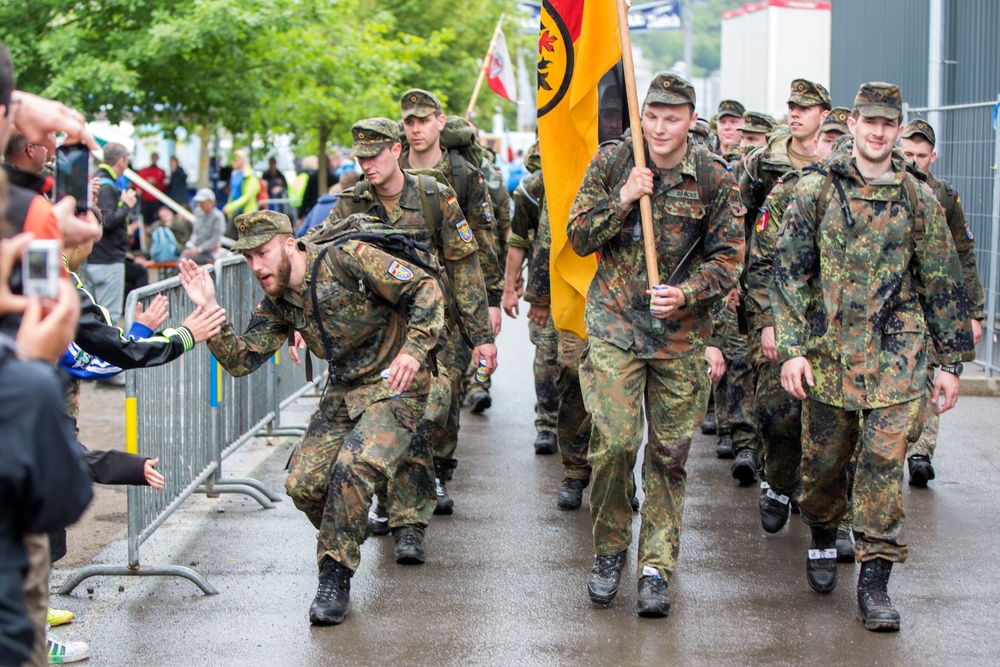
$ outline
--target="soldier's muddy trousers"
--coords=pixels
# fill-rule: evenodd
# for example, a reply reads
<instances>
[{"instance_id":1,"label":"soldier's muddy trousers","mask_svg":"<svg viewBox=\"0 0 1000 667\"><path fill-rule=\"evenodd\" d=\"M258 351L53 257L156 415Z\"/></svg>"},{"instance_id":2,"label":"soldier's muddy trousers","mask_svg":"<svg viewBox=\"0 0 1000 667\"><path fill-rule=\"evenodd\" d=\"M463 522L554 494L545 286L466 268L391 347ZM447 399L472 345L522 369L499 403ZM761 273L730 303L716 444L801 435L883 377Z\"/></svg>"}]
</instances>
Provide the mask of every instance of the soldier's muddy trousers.
<instances>
[{"instance_id":1,"label":"soldier's muddy trousers","mask_svg":"<svg viewBox=\"0 0 1000 667\"><path fill-rule=\"evenodd\" d=\"M920 455L932 459L936 448L939 425L939 416L937 406L928 398L933 392L936 368L928 364L927 385L927 398L923 418L923 428L920 438L908 447L907 456Z\"/></svg>"},{"instance_id":2,"label":"soldier's muddy trousers","mask_svg":"<svg viewBox=\"0 0 1000 667\"><path fill-rule=\"evenodd\" d=\"M343 402L332 416L324 407L326 396L312 416L307 430L292 457L285 488L299 510L303 511L318 530L317 555L318 565L326 555L353 571L357 570L360 560L360 545L365 538L369 505L377 484L391 478L410 445L413 434L426 406L426 397L403 397L378 401L370 405L355 419L351 418L347 404Z\"/></svg>"},{"instance_id":3,"label":"soldier's muddy trousers","mask_svg":"<svg viewBox=\"0 0 1000 667\"><path fill-rule=\"evenodd\" d=\"M558 380L557 384L559 392L558 413L558 444L563 465L565 477L589 480L591 473L588 455L591 427L591 422L585 408L580 382L580 367L586 355L588 343L571 332L558 332Z\"/></svg>"},{"instance_id":4,"label":"soldier's muddy trousers","mask_svg":"<svg viewBox=\"0 0 1000 667\"><path fill-rule=\"evenodd\" d=\"M836 529L848 503L848 463L852 457L855 443L860 434L860 448L854 474L852 501L856 559L860 562L879 557L895 562L905 562L908 547L899 540L904 518L902 491L904 460L908 444L918 440L922 424L923 398L887 407L860 411L851 411L807 399L802 406L802 472L803 492L799 501L800 511L807 524Z\"/></svg>"},{"instance_id":5,"label":"soldier's muddy trousers","mask_svg":"<svg viewBox=\"0 0 1000 667\"><path fill-rule=\"evenodd\" d=\"M649 438L645 451L642 485L646 495L642 507L638 554L638 572L645 566L656 567L667 580L675 569L679 548L686 479L685 465L694 428L704 417L710 385L707 360L701 352L677 359L638 359L635 354L591 337L588 355L579 372L584 401L592 419L592 431L589 455L592 472L590 501L595 554L612 555L628 548L632 540L631 472L643 438L643 402L649 424Z\"/></svg>"}]
</instances>

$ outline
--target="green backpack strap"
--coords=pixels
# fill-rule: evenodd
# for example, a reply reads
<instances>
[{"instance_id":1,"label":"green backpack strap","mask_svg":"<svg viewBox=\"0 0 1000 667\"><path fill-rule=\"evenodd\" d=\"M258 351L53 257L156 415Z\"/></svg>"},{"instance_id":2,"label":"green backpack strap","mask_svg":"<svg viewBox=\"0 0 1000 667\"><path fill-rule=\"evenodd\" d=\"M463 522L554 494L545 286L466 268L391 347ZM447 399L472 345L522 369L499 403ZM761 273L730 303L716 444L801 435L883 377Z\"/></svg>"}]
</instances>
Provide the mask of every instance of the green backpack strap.
<instances>
[{"instance_id":1,"label":"green backpack strap","mask_svg":"<svg viewBox=\"0 0 1000 667\"><path fill-rule=\"evenodd\" d=\"M914 221L914 232L915 248L918 255L922 255L925 248L925 221L927 212L925 207L919 204L921 203L916 191L915 178L911 173L904 173L903 178L903 186L905 199Z\"/></svg>"},{"instance_id":2,"label":"green backpack strap","mask_svg":"<svg viewBox=\"0 0 1000 667\"><path fill-rule=\"evenodd\" d=\"M467 162L459 150L451 147L448 151L451 166L452 184L455 190L461 205L465 205L467 201L468 191L468 166Z\"/></svg>"},{"instance_id":3,"label":"green backpack strap","mask_svg":"<svg viewBox=\"0 0 1000 667\"><path fill-rule=\"evenodd\" d=\"M425 219L429 223L430 238L435 238L441 226L443 220L443 216L438 195L438 181L432 176L428 174L415 174L421 201L421 205Z\"/></svg>"}]
</instances>

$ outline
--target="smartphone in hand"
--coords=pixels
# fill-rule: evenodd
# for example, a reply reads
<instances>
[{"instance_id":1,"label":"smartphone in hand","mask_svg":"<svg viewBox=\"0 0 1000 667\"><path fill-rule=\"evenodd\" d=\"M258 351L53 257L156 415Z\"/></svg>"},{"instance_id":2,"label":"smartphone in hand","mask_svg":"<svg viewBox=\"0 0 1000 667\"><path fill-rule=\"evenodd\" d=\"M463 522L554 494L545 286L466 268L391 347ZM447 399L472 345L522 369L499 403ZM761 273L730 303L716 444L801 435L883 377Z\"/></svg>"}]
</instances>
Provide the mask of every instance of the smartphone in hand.
<instances>
[{"instance_id":1,"label":"smartphone in hand","mask_svg":"<svg viewBox=\"0 0 1000 667\"><path fill-rule=\"evenodd\" d=\"M68 195L74 197L76 202L76 214L81 215L85 214L91 209L91 194L90 190L91 172L90 150L84 144L64 144L57 148L55 163L55 198L57 202Z\"/></svg>"}]
</instances>

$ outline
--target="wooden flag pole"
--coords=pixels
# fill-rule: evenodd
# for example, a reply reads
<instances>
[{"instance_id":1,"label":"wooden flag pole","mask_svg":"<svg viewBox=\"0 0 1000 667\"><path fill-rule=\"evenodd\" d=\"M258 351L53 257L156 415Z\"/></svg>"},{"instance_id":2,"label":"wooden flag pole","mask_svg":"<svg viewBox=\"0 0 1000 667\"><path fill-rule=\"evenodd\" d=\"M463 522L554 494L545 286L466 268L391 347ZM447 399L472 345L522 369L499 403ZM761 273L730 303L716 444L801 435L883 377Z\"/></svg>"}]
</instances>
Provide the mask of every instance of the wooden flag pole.
<instances>
[{"instance_id":1,"label":"wooden flag pole","mask_svg":"<svg viewBox=\"0 0 1000 667\"><path fill-rule=\"evenodd\" d=\"M634 161L637 168L646 168L645 153L636 87L633 61L627 15L630 4L629 0L616 0L622 59L633 146ZM660 284L653 226L651 203L649 195L643 194L639 201L643 242L647 269L648 282L651 290ZM662 319L652 318L653 333L662 334L666 328Z\"/></svg>"},{"instance_id":2,"label":"wooden flag pole","mask_svg":"<svg viewBox=\"0 0 1000 667\"><path fill-rule=\"evenodd\" d=\"M466 120L470 120L473 111L484 80L491 64L493 54L495 46L500 34L505 13L502 13L499 19L493 34L486 54L483 61L465 117Z\"/></svg>"}]
</instances>

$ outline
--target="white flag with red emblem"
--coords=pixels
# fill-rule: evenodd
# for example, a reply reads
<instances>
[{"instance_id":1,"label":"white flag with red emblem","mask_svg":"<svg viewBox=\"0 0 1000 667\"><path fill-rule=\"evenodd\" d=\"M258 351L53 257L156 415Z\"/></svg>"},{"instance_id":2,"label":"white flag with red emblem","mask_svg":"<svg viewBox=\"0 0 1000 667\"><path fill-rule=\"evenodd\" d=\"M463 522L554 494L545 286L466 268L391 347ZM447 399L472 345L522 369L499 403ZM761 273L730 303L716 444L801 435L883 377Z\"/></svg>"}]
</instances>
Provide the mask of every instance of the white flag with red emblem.
<instances>
[{"instance_id":1,"label":"white flag with red emblem","mask_svg":"<svg viewBox=\"0 0 1000 667\"><path fill-rule=\"evenodd\" d=\"M503 32L500 30L492 56L488 76L488 86L502 97L516 103L516 85L514 72Z\"/></svg>"}]
</instances>

